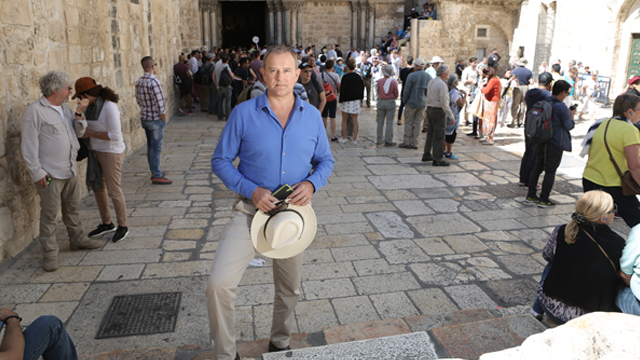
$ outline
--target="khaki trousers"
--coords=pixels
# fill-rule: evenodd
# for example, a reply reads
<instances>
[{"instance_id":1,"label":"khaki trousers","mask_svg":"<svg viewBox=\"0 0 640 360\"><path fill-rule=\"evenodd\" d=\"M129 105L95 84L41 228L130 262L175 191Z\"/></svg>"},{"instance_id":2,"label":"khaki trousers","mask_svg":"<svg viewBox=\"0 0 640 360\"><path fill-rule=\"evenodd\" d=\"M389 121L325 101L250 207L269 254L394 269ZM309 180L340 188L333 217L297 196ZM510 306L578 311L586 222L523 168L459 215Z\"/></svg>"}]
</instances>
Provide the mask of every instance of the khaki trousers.
<instances>
[{"instance_id":1,"label":"khaki trousers","mask_svg":"<svg viewBox=\"0 0 640 360\"><path fill-rule=\"evenodd\" d=\"M418 143L418 138L421 132L423 119L425 118L426 108L415 109L405 104L405 125L403 143L406 145L417 147Z\"/></svg>"},{"instance_id":2,"label":"khaki trousers","mask_svg":"<svg viewBox=\"0 0 640 360\"><path fill-rule=\"evenodd\" d=\"M255 251L251 241L249 228L256 210L255 206L251 201L238 199L234 205L231 218L218 245L205 292L207 297L207 306L209 318L211 335L214 342L214 359L223 360L233 360L236 354L234 301L236 289L246 268L254 257ZM288 259L273 259L273 269L275 292L271 334L271 342L280 349L288 346L291 330L293 326L293 312L300 296L300 287L302 264L302 253Z\"/></svg>"},{"instance_id":3,"label":"khaki trousers","mask_svg":"<svg viewBox=\"0 0 640 360\"><path fill-rule=\"evenodd\" d=\"M116 214L118 225L126 226L127 219L126 208L126 204L121 185L121 174L124 157L124 153L108 153L95 151L96 157L101 167L103 184L98 190L94 191L94 195L97 203L101 218L103 224L107 224L112 222L109 204L109 197L112 200Z\"/></svg>"},{"instance_id":4,"label":"khaki trousers","mask_svg":"<svg viewBox=\"0 0 640 360\"><path fill-rule=\"evenodd\" d=\"M56 258L58 254L59 248L56 241L57 215L59 210L62 209L62 219L67 229L68 236L71 244L81 244L84 239L84 233L79 214L80 191L78 177L74 177L69 179L56 179L52 178L50 183L47 188L36 185L40 196L40 220L39 241L43 249L45 259L50 258Z\"/></svg>"}]
</instances>

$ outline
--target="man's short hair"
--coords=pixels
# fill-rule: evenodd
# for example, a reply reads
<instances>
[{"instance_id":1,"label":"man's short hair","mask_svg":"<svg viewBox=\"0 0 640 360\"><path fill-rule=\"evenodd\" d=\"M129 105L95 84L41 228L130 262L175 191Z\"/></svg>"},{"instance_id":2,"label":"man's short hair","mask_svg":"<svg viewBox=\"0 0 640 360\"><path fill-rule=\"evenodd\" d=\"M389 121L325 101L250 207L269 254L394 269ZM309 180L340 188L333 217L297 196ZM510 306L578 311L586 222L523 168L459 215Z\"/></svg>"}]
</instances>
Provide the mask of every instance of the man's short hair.
<instances>
[{"instance_id":1,"label":"man's short hair","mask_svg":"<svg viewBox=\"0 0 640 360\"><path fill-rule=\"evenodd\" d=\"M39 79L39 83L42 94L46 97L53 95L54 92L59 90L72 85L73 81L72 77L68 73L61 71L50 71Z\"/></svg>"},{"instance_id":2,"label":"man's short hair","mask_svg":"<svg viewBox=\"0 0 640 360\"><path fill-rule=\"evenodd\" d=\"M222 61L222 63L227 63L229 60L229 55L226 53L222 53L221 55L220 53L220 58Z\"/></svg>"},{"instance_id":3,"label":"man's short hair","mask_svg":"<svg viewBox=\"0 0 640 360\"><path fill-rule=\"evenodd\" d=\"M335 64L334 60L330 59L331 60L327 60L325 66L326 69L332 69L334 68L334 64Z\"/></svg>"},{"instance_id":4,"label":"man's short hair","mask_svg":"<svg viewBox=\"0 0 640 360\"><path fill-rule=\"evenodd\" d=\"M151 56L146 56L141 59L141 64L144 70L146 71L151 70L151 69L155 63L155 62Z\"/></svg>"},{"instance_id":5,"label":"man's short hair","mask_svg":"<svg viewBox=\"0 0 640 360\"><path fill-rule=\"evenodd\" d=\"M477 57L471 57L469 60L470 63L474 62L478 60Z\"/></svg>"},{"instance_id":6,"label":"man's short hair","mask_svg":"<svg viewBox=\"0 0 640 360\"><path fill-rule=\"evenodd\" d=\"M352 71L355 70L356 66L356 63L355 59L349 59L346 64L346 67L350 70Z\"/></svg>"},{"instance_id":7,"label":"man's short hair","mask_svg":"<svg viewBox=\"0 0 640 360\"><path fill-rule=\"evenodd\" d=\"M540 85L547 86L553 81L553 79L552 75L548 72L544 72L538 76L538 82Z\"/></svg>"},{"instance_id":8,"label":"man's short hair","mask_svg":"<svg viewBox=\"0 0 640 360\"><path fill-rule=\"evenodd\" d=\"M552 67L553 71L559 73L560 73L561 69L561 65L559 64L553 64Z\"/></svg>"},{"instance_id":9,"label":"man's short hair","mask_svg":"<svg viewBox=\"0 0 640 360\"><path fill-rule=\"evenodd\" d=\"M291 55L294 61L294 63L297 67L297 62L298 60L297 55L291 48L287 46L282 44L280 44L269 47L263 58L263 66L266 70L268 56L269 57L272 54L287 54Z\"/></svg>"},{"instance_id":10,"label":"man's short hair","mask_svg":"<svg viewBox=\"0 0 640 360\"><path fill-rule=\"evenodd\" d=\"M439 78L440 77L444 74L449 71L449 67L446 65L440 65L436 70L436 74Z\"/></svg>"},{"instance_id":11,"label":"man's short hair","mask_svg":"<svg viewBox=\"0 0 640 360\"><path fill-rule=\"evenodd\" d=\"M557 80L553 86L552 95L556 96L564 92L566 92L570 91L571 87L571 86L567 81L563 80Z\"/></svg>"}]
</instances>

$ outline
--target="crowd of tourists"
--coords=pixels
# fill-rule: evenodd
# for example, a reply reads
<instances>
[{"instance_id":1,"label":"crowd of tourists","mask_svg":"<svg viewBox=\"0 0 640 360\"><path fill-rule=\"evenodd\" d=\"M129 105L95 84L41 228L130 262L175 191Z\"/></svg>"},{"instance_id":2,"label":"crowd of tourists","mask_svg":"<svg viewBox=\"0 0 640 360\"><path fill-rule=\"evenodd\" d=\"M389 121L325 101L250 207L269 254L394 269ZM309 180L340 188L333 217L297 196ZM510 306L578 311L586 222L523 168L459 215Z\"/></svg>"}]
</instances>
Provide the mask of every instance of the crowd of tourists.
<instances>
[{"instance_id":1,"label":"crowd of tourists","mask_svg":"<svg viewBox=\"0 0 640 360\"><path fill-rule=\"evenodd\" d=\"M549 198L563 151L571 151L571 133L575 115L589 114L592 121L600 88L598 72L573 61L564 69L559 59L548 68L544 62L535 80L526 58L518 59L497 75L501 56L496 48L485 59L470 58L466 67L462 59L449 66L439 55L428 60L402 55L398 42L410 35L399 27L378 46L368 51L352 48L343 53L338 43L324 48L277 45L269 48L199 49L180 55L173 69L173 84L180 92L179 114L192 115L197 109L227 122L212 160L212 171L232 190L238 193L231 221L220 241L206 291L214 349L219 359L239 358L235 346L233 294L255 250L273 258L276 294L270 352L288 349L292 313L298 300L303 251L315 234L315 218L309 204L314 193L325 185L334 165L329 142L358 144L358 118L364 106L376 108L376 145L417 151L421 132L426 135L421 161L444 167L459 159L452 151L461 123L473 127L468 135L486 146L496 145L496 132L501 126L524 127L525 151L520 165L520 185L529 189L524 202L546 208L556 206ZM559 324L591 311L622 311L640 316L640 261L640 201L625 188L626 181L640 182L640 133L634 125L640 125L640 76L629 79L629 89L615 100L612 117L594 122L584 140L581 154L589 157L583 176L584 195L578 200L571 222L555 228L542 253L548 264L541 278L532 312L539 319L545 314ZM23 115L22 150L28 172L41 198L39 241L43 249L44 271L58 270L58 246L55 235L57 214L60 210L69 235L70 250L92 250L105 245L99 238L112 233L111 241L122 242L129 233L121 180L125 149L118 106L119 95L87 76L75 81L65 72L53 71L40 78L41 97L27 107ZM147 139L147 159L153 185L170 185L159 164L167 113L163 85L155 76L157 64L149 55L140 61L144 73L136 83L136 101L140 108L140 120ZM86 185L93 191L100 215L100 224L85 236L79 213L80 188L76 161L88 158ZM56 328L60 351L75 355L75 347L58 319L44 318L29 327L38 335L46 328ZM0 308L0 319L10 327L4 338L18 339L20 317L13 311ZM609 227L618 215L633 229L626 242ZM393 142L394 123L405 127L401 143ZM298 228L296 237L285 241L273 234L290 233L289 225ZM287 172L283 171L281 147L287 145L294 151L287 151ZM428 6L417 17L436 19L434 8ZM74 111L66 104L71 93L78 103ZM111 218L109 198L114 205L116 220ZM259 219L258 232L248 230ZM232 164L237 156L242 160L237 168ZM26 330L22 342L31 341ZM341 113L339 130L335 118ZM537 182L544 171L541 187Z\"/></svg>"}]
</instances>

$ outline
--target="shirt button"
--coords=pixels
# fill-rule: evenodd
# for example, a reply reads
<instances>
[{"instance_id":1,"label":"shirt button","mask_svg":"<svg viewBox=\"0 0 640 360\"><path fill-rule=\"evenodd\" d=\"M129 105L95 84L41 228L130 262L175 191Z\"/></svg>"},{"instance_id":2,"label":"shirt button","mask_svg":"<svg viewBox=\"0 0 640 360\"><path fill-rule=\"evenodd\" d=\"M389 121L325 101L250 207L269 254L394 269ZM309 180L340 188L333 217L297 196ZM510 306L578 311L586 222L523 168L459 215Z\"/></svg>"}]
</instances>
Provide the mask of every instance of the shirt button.
<instances>
[{"instance_id":1,"label":"shirt button","mask_svg":"<svg viewBox=\"0 0 640 360\"><path fill-rule=\"evenodd\" d=\"M282 173L285 174L284 170Z\"/></svg>"},{"instance_id":2,"label":"shirt button","mask_svg":"<svg viewBox=\"0 0 640 360\"><path fill-rule=\"evenodd\" d=\"M283 156L287 154L283 153Z\"/></svg>"}]
</instances>

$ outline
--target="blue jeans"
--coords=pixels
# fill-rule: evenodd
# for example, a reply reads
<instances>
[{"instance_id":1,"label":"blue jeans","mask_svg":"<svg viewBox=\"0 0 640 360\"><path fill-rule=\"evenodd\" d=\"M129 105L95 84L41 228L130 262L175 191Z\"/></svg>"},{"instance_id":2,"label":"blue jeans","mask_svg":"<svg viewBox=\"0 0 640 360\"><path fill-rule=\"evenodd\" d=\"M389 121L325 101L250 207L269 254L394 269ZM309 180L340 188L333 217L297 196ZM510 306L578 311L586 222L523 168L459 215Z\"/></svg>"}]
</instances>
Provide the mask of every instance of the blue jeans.
<instances>
[{"instance_id":1,"label":"blue jeans","mask_svg":"<svg viewBox=\"0 0 640 360\"><path fill-rule=\"evenodd\" d=\"M25 342L24 360L38 360L41 356L46 360L77 360L78 356L73 342L69 336L61 320L54 316L41 316L31 323L23 333Z\"/></svg>"},{"instance_id":2,"label":"blue jeans","mask_svg":"<svg viewBox=\"0 0 640 360\"><path fill-rule=\"evenodd\" d=\"M166 123L161 120L155 120L149 121L145 120L141 120L142 127L145 131L147 142L147 158L150 169L154 177L162 177L163 174L160 168L160 155L162 148L163 135Z\"/></svg>"},{"instance_id":3,"label":"blue jeans","mask_svg":"<svg viewBox=\"0 0 640 360\"><path fill-rule=\"evenodd\" d=\"M225 117L228 119L231 111L231 103L232 89L231 85L226 87L218 87L218 119L221 120Z\"/></svg>"},{"instance_id":4,"label":"blue jeans","mask_svg":"<svg viewBox=\"0 0 640 360\"><path fill-rule=\"evenodd\" d=\"M210 86L209 93L209 108L208 113L211 114L215 114L217 113L218 105L218 94L216 85L212 83Z\"/></svg>"},{"instance_id":5,"label":"blue jeans","mask_svg":"<svg viewBox=\"0 0 640 360\"><path fill-rule=\"evenodd\" d=\"M640 316L640 303L631 290L630 287L624 286L619 289L615 302L619 309L624 313L636 315Z\"/></svg>"},{"instance_id":6,"label":"blue jeans","mask_svg":"<svg viewBox=\"0 0 640 360\"><path fill-rule=\"evenodd\" d=\"M553 321L557 324L561 325L565 323L564 321L559 319L549 312L543 304L541 300L537 297L531 309L538 314L545 314ZM541 276L541 281L543 281L547 276L551 268L552 262L548 262L548 263L545 267ZM537 286L536 291L537 293Z\"/></svg>"}]
</instances>

